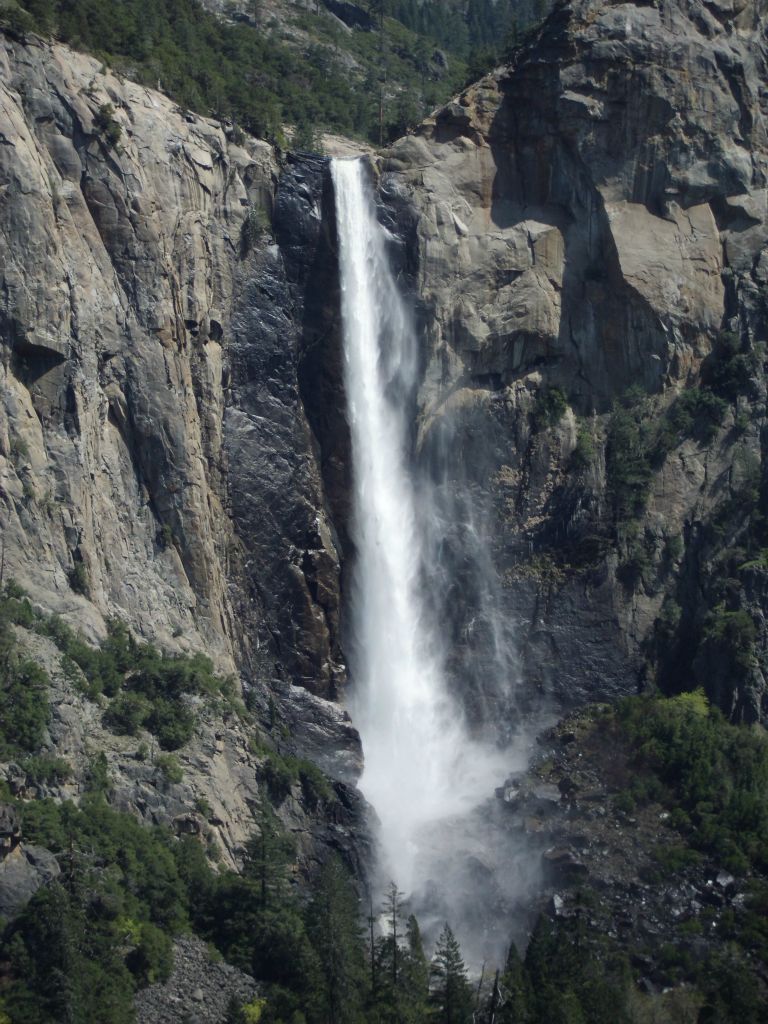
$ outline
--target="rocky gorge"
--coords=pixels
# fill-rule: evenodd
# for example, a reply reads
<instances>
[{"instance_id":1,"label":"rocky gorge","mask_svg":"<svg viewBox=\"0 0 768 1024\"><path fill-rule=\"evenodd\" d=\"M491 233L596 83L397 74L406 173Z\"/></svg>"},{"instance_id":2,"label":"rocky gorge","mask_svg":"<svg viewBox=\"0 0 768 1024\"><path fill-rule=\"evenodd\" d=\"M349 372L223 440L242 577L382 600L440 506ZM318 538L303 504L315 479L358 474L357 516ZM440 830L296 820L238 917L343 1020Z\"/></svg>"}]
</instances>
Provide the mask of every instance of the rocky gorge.
<instances>
[{"instance_id":1,"label":"rocky gorge","mask_svg":"<svg viewBox=\"0 0 768 1024\"><path fill-rule=\"evenodd\" d=\"M764 724L768 713L764 459L768 270L765 3L761 0L663 0L653 3L564 2L496 69L386 150L368 158L393 265L414 310L420 349L413 456L434 483L446 527L440 552L447 578L436 613L445 624L451 682L478 733L490 728L501 742L568 713L645 689L673 694L698 688L733 721ZM170 655L206 654L252 717L230 704L193 697L195 733L178 751L180 780L135 757L138 739L104 727L111 700L87 693L57 640L29 623L14 626L17 642L51 677L51 714L43 749L70 763L70 778L37 785L13 758L2 766L15 795L80 799L99 751L106 757L115 807L199 841L227 867L238 867L265 791L298 843L299 874L309 878L333 850L362 881L371 865L371 819L355 784L363 764L359 738L345 710L348 570L355 552L350 530L350 442L345 414L335 213L327 159L286 153L116 75L98 61L41 38L0 33L0 376L0 583L16 582L41 620L54 616L97 646L115 621ZM527 910L536 911L585 870L605 886L632 887L612 856L606 870L572 852L606 844L600 814L572 826L521 826L546 876ZM519 823L568 813L567 793L505 786L494 806L516 837ZM563 771L541 770L545 786L576 776L582 732L576 728ZM327 783L297 768L275 795L274 764L285 759L318 767ZM656 839L642 818L636 853L622 851L630 876ZM33 888L54 870L44 852L24 876ZM478 570L480 552L497 582L490 602ZM506 660L493 663L487 638L500 629ZM564 846L571 850L555 867L545 853ZM466 525L470 508L480 523L474 541Z\"/></svg>"}]
</instances>

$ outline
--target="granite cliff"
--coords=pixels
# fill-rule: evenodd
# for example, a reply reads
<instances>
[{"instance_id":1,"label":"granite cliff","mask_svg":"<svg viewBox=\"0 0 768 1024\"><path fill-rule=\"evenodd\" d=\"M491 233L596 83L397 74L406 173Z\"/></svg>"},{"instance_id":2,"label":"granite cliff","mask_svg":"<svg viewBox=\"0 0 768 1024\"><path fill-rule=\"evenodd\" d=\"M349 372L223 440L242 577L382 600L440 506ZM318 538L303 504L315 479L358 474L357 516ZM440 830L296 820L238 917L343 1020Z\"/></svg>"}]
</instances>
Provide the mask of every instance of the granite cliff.
<instances>
[{"instance_id":1,"label":"granite cliff","mask_svg":"<svg viewBox=\"0 0 768 1024\"><path fill-rule=\"evenodd\" d=\"M662 0L656 3L562 2L513 57L370 162L401 282L413 299L422 346L415 457L434 476L448 522L443 553L450 573L442 608L454 679L479 726L490 716L513 728L522 713L556 713L654 684L671 693L700 686L734 720L764 721L768 712L768 544L764 461L768 271L765 0ZM207 652L221 674L229 672L282 753L316 762L329 777L336 797L317 805L294 779L279 805L308 869L333 848L362 875L368 848L362 803L353 786L360 769L359 741L344 711L344 565L349 556L349 443L344 415L334 214L326 161L284 154L227 126L181 110L162 95L115 76L93 59L43 40L0 34L0 507L1 581L16 580L42 614L56 615L97 644L114 618L167 652ZM145 819L216 839L228 864L238 864L264 783L264 751L249 745L249 726L229 712L206 711L181 758L185 780L169 785L132 758L132 743L101 728L103 708L74 687L51 640L18 628L19 642L49 669L55 705L46 749L71 760L75 775L51 795L78 797L94 741L106 751L118 804ZM476 572L462 557L469 507L483 524L477 541L500 584L494 599L515 652L513 694L478 654L490 629ZM196 799L211 809L207 822L193 811Z\"/></svg>"},{"instance_id":2,"label":"granite cliff","mask_svg":"<svg viewBox=\"0 0 768 1024\"><path fill-rule=\"evenodd\" d=\"M561 707L658 681L668 689L702 685L728 714L754 721L766 715L763 661L766 638L756 517L763 507L764 345L766 338L766 132L764 4L659 3L655 4L563 3L506 67L478 83L389 150L380 162L381 192L406 240L403 271L418 299L424 340L424 378L418 446L425 461L446 445L455 449L453 487L470 485L491 515L494 561L505 580L504 601L516 632L524 690L538 686ZM755 624L747 666L739 670L711 638L716 608L722 601L727 614L744 611ZM625 436L616 403L634 417L637 434Z\"/></svg>"}]
</instances>

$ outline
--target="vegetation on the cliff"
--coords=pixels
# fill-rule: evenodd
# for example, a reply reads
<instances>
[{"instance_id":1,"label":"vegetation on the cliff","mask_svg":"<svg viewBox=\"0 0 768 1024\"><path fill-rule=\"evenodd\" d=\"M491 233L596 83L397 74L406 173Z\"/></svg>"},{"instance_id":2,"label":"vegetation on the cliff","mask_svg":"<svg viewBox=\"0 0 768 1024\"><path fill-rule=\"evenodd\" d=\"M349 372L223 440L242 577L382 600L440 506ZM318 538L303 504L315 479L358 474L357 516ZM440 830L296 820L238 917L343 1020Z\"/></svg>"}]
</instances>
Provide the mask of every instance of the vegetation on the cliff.
<instances>
[{"instance_id":1,"label":"vegetation on the cliff","mask_svg":"<svg viewBox=\"0 0 768 1024\"><path fill-rule=\"evenodd\" d=\"M737 874L755 870L768 875L768 737L763 730L729 724L718 709L711 706L701 690L668 699L634 698L619 702L612 728L617 728L633 762L633 777L625 792L629 805L656 800L671 809L669 824L680 831L687 843Z\"/></svg>"},{"instance_id":2,"label":"vegetation on the cliff","mask_svg":"<svg viewBox=\"0 0 768 1024\"><path fill-rule=\"evenodd\" d=\"M548 735L554 747L534 771L566 794L549 828L560 844L575 843L571 870L553 870L546 875L557 894L534 931L523 961L513 948L501 981L498 1021L636 1024L688 1021L692 1024L762 1021L768 1008L762 967L768 959L766 839L768 740L761 728L732 725L698 691L669 698L648 695L622 699L616 706L600 705L572 715Z\"/></svg>"},{"instance_id":3,"label":"vegetation on the cliff","mask_svg":"<svg viewBox=\"0 0 768 1024\"><path fill-rule=\"evenodd\" d=\"M48 693L49 681L45 672L38 664L19 651L5 608L0 602L0 758L5 759L15 756L32 754L40 747L49 716Z\"/></svg>"},{"instance_id":4,"label":"vegetation on the cliff","mask_svg":"<svg viewBox=\"0 0 768 1024\"><path fill-rule=\"evenodd\" d=\"M342 864L331 859L304 890L294 884L295 849L267 800L261 804L240 872L215 870L199 838L146 827L110 806L111 782L105 754L95 753L80 804L1 796L21 816L23 840L51 849L60 863L60 878L38 891L20 915L4 927L0 944L3 983L0 1006L13 1024L44 1024L57 1019L131 1021L133 991L167 975L172 965L172 939L180 931L191 930L262 984L258 1010L262 1022L389 1021L478 1021L580 1024L676 1020L748 1024L760 1020L766 1004L754 966L768 956L768 934L763 913L768 895L768 744L762 731L729 724L700 692L671 698L633 697L596 713L590 727L602 760L611 749L622 751L613 804L626 816L648 806L664 809L665 829L676 834L675 842L660 844L642 878L654 887L713 863L743 879L744 900L719 910L710 906L682 917L660 950L616 939L604 900L584 880L573 897L574 913L540 920L523 960L513 948L498 983L491 978L476 992L468 984L461 952L449 926L444 929L431 962L425 954L417 921L407 915L394 884L381 911L385 932L369 939L358 897ZM157 653L133 642L124 628L114 624L101 651L79 652L72 635L36 612L13 584L2 601L4 666L19 663L11 622L20 621L58 636L80 660L95 697L124 694L126 681L157 672ZM333 800L328 782L311 765L270 753L264 791L280 804L298 779L306 798ZM725 618L710 627L714 637L728 637L740 623ZM172 675L187 679L202 667L171 660ZM43 732L29 738L30 758L46 759L38 750ZM639 969L654 976L649 992L638 991ZM248 1019L244 1009L233 1011L233 1019Z\"/></svg>"},{"instance_id":5,"label":"vegetation on the cliff","mask_svg":"<svg viewBox=\"0 0 768 1024\"><path fill-rule=\"evenodd\" d=\"M0 26L21 34L31 31L50 33L72 46L92 53L117 70L146 85L160 88L185 108L231 120L251 133L280 140L284 123L295 126L294 143L300 148L316 146L318 126L378 141L382 128L385 139L395 138L457 90L466 78L466 60L476 77L496 63L520 31L546 14L547 0L533 0L522 5L503 0L457 0L453 3L384 1L382 22L377 0L360 5L371 12L364 30L347 31L322 8L296 7L290 31L283 31L263 4L254 3L236 20L221 19L194 0L128 0L119 4L96 0L0 0ZM109 147L119 142L119 126L108 111L100 111L97 127Z\"/></svg>"},{"instance_id":6,"label":"vegetation on the cliff","mask_svg":"<svg viewBox=\"0 0 768 1024\"><path fill-rule=\"evenodd\" d=\"M138 643L122 622L109 621L107 636L99 648L90 645L70 629L61 619L37 613L24 595L12 582L0 595L0 664L5 664L7 701L18 688L19 694L13 701L13 717L7 718L18 746L30 751L39 746L42 728L47 720L47 704L41 696L47 684L45 675L37 665L14 654L14 644L9 623L21 625L52 639L63 653L63 667L91 699L105 697L110 700L105 715L105 724L118 734L137 735L143 728L155 736L163 750L176 750L190 740L195 725L194 698L231 701L234 693L232 680L217 677L210 660L203 655L164 655L152 643Z\"/></svg>"}]
</instances>

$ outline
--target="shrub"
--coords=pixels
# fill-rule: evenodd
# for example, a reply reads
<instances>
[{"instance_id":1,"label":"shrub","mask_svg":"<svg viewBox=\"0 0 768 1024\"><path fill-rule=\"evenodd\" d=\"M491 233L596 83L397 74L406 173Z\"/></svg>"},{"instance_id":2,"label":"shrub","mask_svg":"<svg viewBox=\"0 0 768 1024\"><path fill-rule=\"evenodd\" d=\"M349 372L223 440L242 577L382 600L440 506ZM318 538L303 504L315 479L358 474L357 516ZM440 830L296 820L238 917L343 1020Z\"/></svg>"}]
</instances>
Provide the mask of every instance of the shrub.
<instances>
[{"instance_id":1,"label":"shrub","mask_svg":"<svg viewBox=\"0 0 768 1024\"><path fill-rule=\"evenodd\" d=\"M42 784L59 783L66 781L72 774L72 767L67 761L61 758L47 755L36 755L22 760L20 766L28 779L33 785L38 786Z\"/></svg>"},{"instance_id":2,"label":"shrub","mask_svg":"<svg viewBox=\"0 0 768 1024\"><path fill-rule=\"evenodd\" d=\"M729 401L734 401L740 394L750 394L753 387L752 381L760 366L762 352L758 350L748 349L742 344L738 334L730 331L724 331L719 334L711 356L705 361L702 374L704 381L716 394Z\"/></svg>"},{"instance_id":3,"label":"shrub","mask_svg":"<svg viewBox=\"0 0 768 1024\"><path fill-rule=\"evenodd\" d=\"M93 120L94 127L97 133L103 140L107 148L113 148L117 146L122 136L122 129L119 123L115 120L114 116L115 110L111 103L107 103L100 106Z\"/></svg>"},{"instance_id":4,"label":"shrub","mask_svg":"<svg viewBox=\"0 0 768 1024\"><path fill-rule=\"evenodd\" d=\"M536 428L540 430L555 426L560 422L568 407L566 396L558 386L542 386L537 390L532 413Z\"/></svg>"},{"instance_id":5,"label":"shrub","mask_svg":"<svg viewBox=\"0 0 768 1024\"><path fill-rule=\"evenodd\" d=\"M704 443L711 443L723 421L728 407L726 402L705 385L683 390L669 408L664 419L655 443L655 454L658 459L665 455L687 437L697 437Z\"/></svg>"},{"instance_id":6,"label":"shrub","mask_svg":"<svg viewBox=\"0 0 768 1024\"><path fill-rule=\"evenodd\" d=\"M581 424L578 429L576 443L574 450L571 457L571 468L576 472L581 471L587 468L593 463L595 456L595 442L592 432L587 425Z\"/></svg>"},{"instance_id":7,"label":"shrub","mask_svg":"<svg viewBox=\"0 0 768 1024\"><path fill-rule=\"evenodd\" d=\"M44 670L33 661L20 655L15 637L4 616L0 613L0 758L12 757L21 752L34 753L43 742L50 716L50 710L48 698L49 680ZM24 604L20 603L18 608L24 608Z\"/></svg>"},{"instance_id":8,"label":"shrub","mask_svg":"<svg viewBox=\"0 0 768 1024\"><path fill-rule=\"evenodd\" d=\"M648 454L647 433L642 423L642 419L635 410L618 405L614 408L608 426L606 456L607 486L616 522L623 523L639 516L644 512L650 490L652 472Z\"/></svg>"},{"instance_id":9,"label":"shrub","mask_svg":"<svg viewBox=\"0 0 768 1024\"><path fill-rule=\"evenodd\" d=\"M182 782L183 778L183 772L180 764L175 756L171 754L160 754L156 760L156 765L165 780L172 784L177 784Z\"/></svg>"},{"instance_id":10,"label":"shrub","mask_svg":"<svg viewBox=\"0 0 768 1024\"><path fill-rule=\"evenodd\" d=\"M105 716L105 724L114 732L118 734L135 736L148 719L151 710L151 706L148 700L140 694L128 691L121 693L114 698Z\"/></svg>"},{"instance_id":11,"label":"shrub","mask_svg":"<svg viewBox=\"0 0 768 1024\"><path fill-rule=\"evenodd\" d=\"M751 616L745 610L728 611L721 605L709 614L705 623L702 637L703 641L725 653L735 668L745 671L753 667L755 660L754 649L757 636L757 629Z\"/></svg>"},{"instance_id":12,"label":"shrub","mask_svg":"<svg viewBox=\"0 0 768 1024\"><path fill-rule=\"evenodd\" d=\"M82 595L88 597L90 593L90 586L88 574L85 564L78 560L74 564L68 575L69 585L74 592Z\"/></svg>"},{"instance_id":13,"label":"shrub","mask_svg":"<svg viewBox=\"0 0 768 1024\"><path fill-rule=\"evenodd\" d=\"M689 847L712 855L734 872L743 873L753 867L764 871L768 866L768 740L764 733L728 723L717 709L711 708L702 690L669 698L626 698L617 707L617 722L633 756L636 775L658 780L664 786L663 801L672 809L671 824L682 832ZM638 791L635 779L631 792L637 799Z\"/></svg>"}]
</instances>

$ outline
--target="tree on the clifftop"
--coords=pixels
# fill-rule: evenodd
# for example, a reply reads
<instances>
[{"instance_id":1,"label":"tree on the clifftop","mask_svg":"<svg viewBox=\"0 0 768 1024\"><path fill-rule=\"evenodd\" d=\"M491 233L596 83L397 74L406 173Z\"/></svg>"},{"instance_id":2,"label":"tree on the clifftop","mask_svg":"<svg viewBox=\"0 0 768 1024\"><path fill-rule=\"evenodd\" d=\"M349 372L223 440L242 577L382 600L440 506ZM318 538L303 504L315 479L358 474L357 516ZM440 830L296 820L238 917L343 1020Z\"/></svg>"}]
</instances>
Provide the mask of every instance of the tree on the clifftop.
<instances>
[{"instance_id":1,"label":"tree on the clifftop","mask_svg":"<svg viewBox=\"0 0 768 1024\"><path fill-rule=\"evenodd\" d=\"M447 922L439 938L431 966L432 982L430 1000L432 1008L432 1019L443 1024L465 1024L472 1018L472 993L458 942Z\"/></svg>"}]
</instances>

